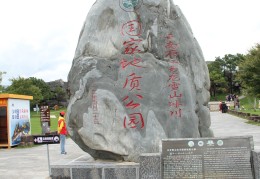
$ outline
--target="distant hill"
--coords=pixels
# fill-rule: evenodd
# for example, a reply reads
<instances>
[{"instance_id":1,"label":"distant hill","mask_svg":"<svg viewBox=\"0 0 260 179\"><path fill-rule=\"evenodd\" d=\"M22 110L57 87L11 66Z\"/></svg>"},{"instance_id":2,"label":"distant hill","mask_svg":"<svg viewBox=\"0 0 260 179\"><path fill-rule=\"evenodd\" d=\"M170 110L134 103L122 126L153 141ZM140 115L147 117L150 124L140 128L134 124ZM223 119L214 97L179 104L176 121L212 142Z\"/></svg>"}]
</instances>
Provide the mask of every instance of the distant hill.
<instances>
[{"instance_id":1,"label":"distant hill","mask_svg":"<svg viewBox=\"0 0 260 179\"><path fill-rule=\"evenodd\" d=\"M57 88L61 88L64 93L63 97L58 94L54 95L57 97L51 100L45 101L49 104L47 105L53 106L59 104L57 105L67 106L68 104L69 96L68 98L67 91L67 82L65 82L61 79L58 79L58 80L47 82L46 83L50 88L53 93L56 93L57 92Z\"/></svg>"}]
</instances>

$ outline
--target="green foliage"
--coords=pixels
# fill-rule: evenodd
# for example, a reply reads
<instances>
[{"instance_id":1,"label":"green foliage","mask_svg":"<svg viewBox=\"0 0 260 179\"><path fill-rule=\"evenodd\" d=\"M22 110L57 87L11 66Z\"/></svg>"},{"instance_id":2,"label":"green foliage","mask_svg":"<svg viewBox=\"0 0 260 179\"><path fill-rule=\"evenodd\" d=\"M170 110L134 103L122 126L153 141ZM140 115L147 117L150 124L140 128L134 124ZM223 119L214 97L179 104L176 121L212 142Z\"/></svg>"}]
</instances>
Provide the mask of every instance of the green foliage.
<instances>
[{"instance_id":1,"label":"green foliage","mask_svg":"<svg viewBox=\"0 0 260 179\"><path fill-rule=\"evenodd\" d=\"M225 55L221 60L223 61L222 66L224 73L225 71L228 72L235 72L237 71L237 67L240 62L244 60L244 55L240 54L233 55L229 54Z\"/></svg>"},{"instance_id":2,"label":"green foliage","mask_svg":"<svg viewBox=\"0 0 260 179\"><path fill-rule=\"evenodd\" d=\"M211 96L213 96L212 94L218 93L218 94L222 93L241 94L241 85L243 88L243 90L246 94L253 95L256 97L260 97L260 44L258 44L250 50L247 55L238 54L234 55L228 54L223 57L224 58L217 57L214 62L208 64L209 73L211 82Z\"/></svg>"},{"instance_id":3,"label":"green foliage","mask_svg":"<svg viewBox=\"0 0 260 179\"><path fill-rule=\"evenodd\" d=\"M35 85L33 83L30 79L28 79L21 77L17 77L19 78L15 78L11 79L12 83L13 84L8 87L7 86L6 92L9 93L13 94L28 95L33 96L33 100L30 102L31 106L34 106L40 102L43 98L41 91L41 89Z\"/></svg>"},{"instance_id":4,"label":"green foliage","mask_svg":"<svg viewBox=\"0 0 260 179\"><path fill-rule=\"evenodd\" d=\"M53 95L51 91L49 86L41 79L38 79L34 77L27 78L19 77L17 78L15 78L11 79L12 84L8 87L7 86L6 92L9 93L15 94L28 95L33 96L33 100L30 102L31 106L31 107L37 105L35 104L40 104L43 100L47 100L51 98L52 98Z\"/></svg>"},{"instance_id":5,"label":"green foliage","mask_svg":"<svg viewBox=\"0 0 260 179\"><path fill-rule=\"evenodd\" d=\"M255 96L246 96L241 99L240 100L240 109L243 113L244 112L252 114L260 115L260 113L259 102L260 98L256 98L255 100ZM212 96L210 101L225 101L226 97L225 99L226 94L218 94L214 97L213 98ZM231 109L234 109L233 105L231 105ZM255 103L256 100L256 105ZM255 108L256 106L256 110Z\"/></svg>"},{"instance_id":6,"label":"green foliage","mask_svg":"<svg viewBox=\"0 0 260 179\"><path fill-rule=\"evenodd\" d=\"M260 115L260 113L259 102L260 98L255 98L255 96L246 96L240 99L240 108L241 112L248 113L250 113L252 115ZM232 106L231 109L234 109Z\"/></svg>"},{"instance_id":7,"label":"green foliage","mask_svg":"<svg viewBox=\"0 0 260 179\"><path fill-rule=\"evenodd\" d=\"M221 59L222 61L222 68L225 79L228 86L228 92L231 94L236 93L240 93L240 89L235 89L235 81L237 73L239 63L240 63L245 60L244 55L240 54L233 55L229 54L227 55L226 55Z\"/></svg>"},{"instance_id":8,"label":"green foliage","mask_svg":"<svg viewBox=\"0 0 260 179\"><path fill-rule=\"evenodd\" d=\"M227 94L225 93L220 93L215 96L211 96L210 98L210 101L225 101L226 97Z\"/></svg>"},{"instance_id":9,"label":"green foliage","mask_svg":"<svg viewBox=\"0 0 260 179\"><path fill-rule=\"evenodd\" d=\"M244 55L240 54L233 55L229 54L228 54L223 57L224 58L217 57L213 63L208 64L209 73L210 77L211 85L211 96L215 95L215 93L231 93L238 92L239 94L239 91L235 91L235 86L234 88L235 81L235 77L237 70L238 64L242 61L244 61Z\"/></svg>"},{"instance_id":10,"label":"green foliage","mask_svg":"<svg viewBox=\"0 0 260 179\"><path fill-rule=\"evenodd\" d=\"M242 84L248 94L255 95L255 96L260 97L260 44L258 44L254 47L253 47L245 57L245 60L239 64L239 70L238 77L237 77L242 83Z\"/></svg>"},{"instance_id":11,"label":"green foliage","mask_svg":"<svg viewBox=\"0 0 260 179\"><path fill-rule=\"evenodd\" d=\"M240 100L240 102L241 110L245 110L252 114L256 114L260 115L260 113L259 102L260 98L256 98L255 96L248 96Z\"/></svg>"},{"instance_id":12,"label":"green foliage","mask_svg":"<svg viewBox=\"0 0 260 179\"><path fill-rule=\"evenodd\" d=\"M42 79L38 79L34 77L30 77L29 79L32 83L32 84L36 86L40 89L41 89L41 93L43 97L44 100L48 100L52 98L53 96L53 95L49 86L49 85L46 84Z\"/></svg>"},{"instance_id":13,"label":"green foliage","mask_svg":"<svg viewBox=\"0 0 260 179\"><path fill-rule=\"evenodd\" d=\"M55 104L59 105L62 102L66 102L68 97L67 96L66 91L60 86L55 85L57 86L55 88L51 89L51 87L41 79L38 79L34 77L27 78L19 77L18 78L14 78L10 80L12 83L5 91L5 93L10 93L14 94L27 95L33 96L33 100L30 103L32 108L37 105L35 104L42 105L49 105L54 106Z\"/></svg>"},{"instance_id":14,"label":"green foliage","mask_svg":"<svg viewBox=\"0 0 260 179\"><path fill-rule=\"evenodd\" d=\"M225 78L224 78L221 67L218 61L215 61L209 64L208 65L209 72L211 84L211 94L213 93L215 94L216 92L221 93L226 93L226 91L225 90L227 85L226 84ZM211 96L213 96L212 94Z\"/></svg>"},{"instance_id":15,"label":"green foliage","mask_svg":"<svg viewBox=\"0 0 260 179\"><path fill-rule=\"evenodd\" d=\"M248 120L246 123L249 124L253 125L260 126L260 123L258 122L256 122Z\"/></svg>"},{"instance_id":16,"label":"green foliage","mask_svg":"<svg viewBox=\"0 0 260 179\"><path fill-rule=\"evenodd\" d=\"M58 102L65 101L66 99L66 92L62 89L64 88L62 88L58 86L58 87L55 88L53 92L55 95L55 97Z\"/></svg>"}]
</instances>

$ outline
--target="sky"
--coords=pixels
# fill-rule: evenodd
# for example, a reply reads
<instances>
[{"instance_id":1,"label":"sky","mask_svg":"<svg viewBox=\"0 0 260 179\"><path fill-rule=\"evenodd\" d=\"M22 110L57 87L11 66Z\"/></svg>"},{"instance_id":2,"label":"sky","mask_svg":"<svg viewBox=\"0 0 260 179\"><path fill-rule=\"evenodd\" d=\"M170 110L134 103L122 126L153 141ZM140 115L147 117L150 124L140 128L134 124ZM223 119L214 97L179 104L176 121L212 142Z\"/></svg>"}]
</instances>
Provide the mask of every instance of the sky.
<instances>
[{"instance_id":1,"label":"sky","mask_svg":"<svg viewBox=\"0 0 260 179\"><path fill-rule=\"evenodd\" d=\"M0 0L0 72L5 72L1 85L11 85L10 79L21 77L27 78L32 77L42 79L46 82L62 79L63 81L67 81L67 77L71 67L77 44L80 32L88 12L96 0ZM226 54L234 54L238 53L245 54L260 41L260 0L173 0L174 4L179 6L191 26L194 36L198 41L204 55L205 61L214 61L216 57L222 57Z\"/></svg>"}]
</instances>

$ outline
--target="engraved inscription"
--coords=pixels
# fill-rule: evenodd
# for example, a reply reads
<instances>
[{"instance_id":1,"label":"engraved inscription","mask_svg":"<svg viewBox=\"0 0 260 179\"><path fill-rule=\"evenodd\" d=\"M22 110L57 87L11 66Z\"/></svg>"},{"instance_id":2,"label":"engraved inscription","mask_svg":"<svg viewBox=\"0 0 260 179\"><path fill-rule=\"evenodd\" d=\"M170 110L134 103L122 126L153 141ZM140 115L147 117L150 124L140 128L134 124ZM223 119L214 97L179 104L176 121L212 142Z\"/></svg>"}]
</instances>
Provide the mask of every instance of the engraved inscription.
<instances>
[{"instance_id":1,"label":"engraved inscription","mask_svg":"<svg viewBox=\"0 0 260 179\"><path fill-rule=\"evenodd\" d=\"M210 138L192 139L162 140L162 157L163 177L164 179L187 178L199 178L203 179L216 178L222 178L229 179L234 178L253 179L253 177L250 159L251 158L251 154L250 137L232 137L228 138Z\"/></svg>"}]
</instances>

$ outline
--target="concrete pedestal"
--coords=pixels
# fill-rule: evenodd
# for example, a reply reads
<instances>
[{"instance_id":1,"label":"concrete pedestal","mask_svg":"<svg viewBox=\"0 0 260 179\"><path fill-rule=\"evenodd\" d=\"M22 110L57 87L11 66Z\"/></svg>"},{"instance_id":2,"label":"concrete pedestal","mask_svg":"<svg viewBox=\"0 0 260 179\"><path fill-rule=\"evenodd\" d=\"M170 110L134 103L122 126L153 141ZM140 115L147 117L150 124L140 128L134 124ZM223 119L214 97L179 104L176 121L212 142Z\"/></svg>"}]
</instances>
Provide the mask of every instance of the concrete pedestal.
<instances>
[{"instance_id":1,"label":"concrete pedestal","mask_svg":"<svg viewBox=\"0 0 260 179\"><path fill-rule=\"evenodd\" d=\"M140 179L161 179L161 154L159 153L144 153L146 154L141 154L139 158L140 158Z\"/></svg>"},{"instance_id":2,"label":"concrete pedestal","mask_svg":"<svg viewBox=\"0 0 260 179\"><path fill-rule=\"evenodd\" d=\"M259 179L260 177L260 151L252 151L253 155L253 159L254 171L255 179Z\"/></svg>"},{"instance_id":3,"label":"concrete pedestal","mask_svg":"<svg viewBox=\"0 0 260 179\"><path fill-rule=\"evenodd\" d=\"M51 166L52 179L106 179L139 179L139 164L131 162L127 162L101 161L91 161L89 160L89 156L82 156L74 160L64 162L60 161Z\"/></svg>"}]
</instances>

